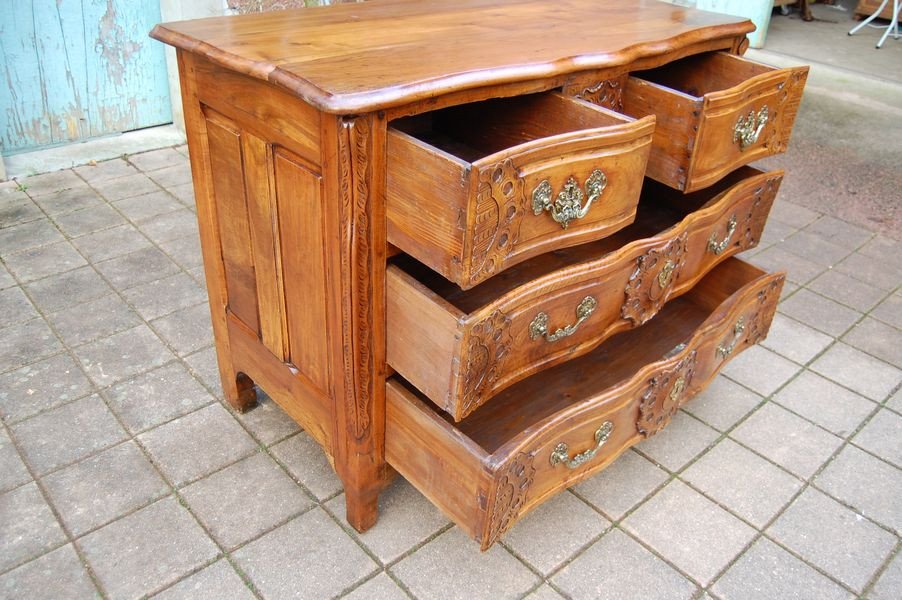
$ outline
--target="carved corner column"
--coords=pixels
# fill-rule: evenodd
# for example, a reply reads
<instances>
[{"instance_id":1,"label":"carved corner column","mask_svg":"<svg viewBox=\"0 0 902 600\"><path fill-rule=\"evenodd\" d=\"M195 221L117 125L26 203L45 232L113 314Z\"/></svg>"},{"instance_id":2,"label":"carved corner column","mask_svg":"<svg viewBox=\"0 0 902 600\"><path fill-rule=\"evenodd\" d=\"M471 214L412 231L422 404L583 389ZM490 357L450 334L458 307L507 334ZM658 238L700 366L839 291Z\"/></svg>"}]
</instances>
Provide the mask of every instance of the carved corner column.
<instances>
[{"instance_id":1,"label":"carved corner column","mask_svg":"<svg viewBox=\"0 0 902 600\"><path fill-rule=\"evenodd\" d=\"M389 474L384 455L385 411L385 272L386 253L384 202L384 178L385 120L381 114L352 118L324 117L324 171L329 182L326 197L327 260L332 314L329 329L333 352L332 387L334 429L332 453L336 470L344 483L348 522L359 531L368 530L376 521L378 496L388 480Z\"/></svg>"}]
</instances>

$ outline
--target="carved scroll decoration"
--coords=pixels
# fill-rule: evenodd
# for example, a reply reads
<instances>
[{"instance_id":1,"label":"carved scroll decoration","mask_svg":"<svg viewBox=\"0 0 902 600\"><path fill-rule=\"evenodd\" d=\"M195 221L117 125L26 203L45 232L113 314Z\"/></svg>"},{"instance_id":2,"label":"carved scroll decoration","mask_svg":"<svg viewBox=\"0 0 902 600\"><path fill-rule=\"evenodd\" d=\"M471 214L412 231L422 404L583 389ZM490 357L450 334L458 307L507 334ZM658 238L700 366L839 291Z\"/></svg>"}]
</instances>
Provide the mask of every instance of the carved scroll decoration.
<instances>
[{"instance_id":1,"label":"carved scroll decoration","mask_svg":"<svg viewBox=\"0 0 902 600\"><path fill-rule=\"evenodd\" d=\"M758 244L766 222L766 212L772 204L776 196L781 180L778 176L766 180L762 186L755 190L755 199L745 217L742 229L742 237L739 246L741 251L754 247Z\"/></svg>"},{"instance_id":2,"label":"carved scroll decoration","mask_svg":"<svg viewBox=\"0 0 902 600\"><path fill-rule=\"evenodd\" d=\"M781 277L772 282L757 294L756 311L748 318L745 331L748 332L743 342L750 346L756 344L765 338L776 311L785 278Z\"/></svg>"},{"instance_id":3,"label":"carved scroll decoration","mask_svg":"<svg viewBox=\"0 0 902 600\"><path fill-rule=\"evenodd\" d=\"M498 480L490 521L490 525L487 537L482 544L483 549L488 548L511 526L518 516L525 502L528 491L533 481L536 469L533 464L534 458L531 454L520 452L511 462L502 476Z\"/></svg>"},{"instance_id":4,"label":"carved scroll decoration","mask_svg":"<svg viewBox=\"0 0 902 600\"><path fill-rule=\"evenodd\" d=\"M619 112L623 112L622 89L625 83L626 75L619 78L604 80L583 89L578 95L581 98L602 107Z\"/></svg>"},{"instance_id":5,"label":"carved scroll decoration","mask_svg":"<svg viewBox=\"0 0 902 600\"><path fill-rule=\"evenodd\" d=\"M509 329L511 322L510 318L500 310L496 310L488 317L473 327L469 333L466 365L462 374L462 417L468 414L484 402L486 392L490 391L502 370L503 362L510 350L512 339Z\"/></svg>"},{"instance_id":6,"label":"carved scroll decoration","mask_svg":"<svg viewBox=\"0 0 902 600\"><path fill-rule=\"evenodd\" d=\"M621 309L621 316L637 326L643 324L655 315L669 298L686 260L688 232L684 232L679 236L670 240L662 246L650 250L637 259L636 267L629 279L625 291L625 299Z\"/></svg>"},{"instance_id":7,"label":"carved scroll decoration","mask_svg":"<svg viewBox=\"0 0 902 600\"><path fill-rule=\"evenodd\" d=\"M771 153L781 153L786 151L791 131L798 109L799 104L801 100L802 90L806 82L808 73L804 68L793 71L786 82L782 84L782 89L773 119L774 129L766 144Z\"/></svg>"},{"instance_id":8,"label":"carved scroll decoration","mask_svg":"<svg viewBox=\"0 0 902 600\"><path fill-rule=\"evenodd\" d=\"M354 416L355 435L360 440L370 427L370 415L373 389L373 360L371 332L372 320L370 301L373 292L370 274L370 228L369 211L370 193L368 184L371 168L369 157L370 130L368 122L363 118L343 123L344 130L339 137L339 148L341 179L343 183L341 193L341 245L342 323L343 363L348 412Z\"/></svg>"},{"instance_id":9,"label":"carved scroll decoration","mask_svg":"<svg viewBox=\"0 0 902 600\"><path fill-rule=\"evenodd\" d=\"M640 400L637 430L647 438L657 433L667 425L680 407L687 399L687 391L690 386L695 369L697 356L697 351L693 351L670 368L649 379L647 387Z\"/></svg>"},{"instance_id":10,"label":"carved scroll decoration","mask_svg":"<svg viewBox=\"0 0 902 600\"><path fill-rule=\"evenodd\" d=\"M502 162L480 171L475 210L475 226L471 243L469 283L474 284L487 278L498 271L518 239L521 219L525 211L523 185L516 167L510 158Z\"/></svg>"}]
</instances>

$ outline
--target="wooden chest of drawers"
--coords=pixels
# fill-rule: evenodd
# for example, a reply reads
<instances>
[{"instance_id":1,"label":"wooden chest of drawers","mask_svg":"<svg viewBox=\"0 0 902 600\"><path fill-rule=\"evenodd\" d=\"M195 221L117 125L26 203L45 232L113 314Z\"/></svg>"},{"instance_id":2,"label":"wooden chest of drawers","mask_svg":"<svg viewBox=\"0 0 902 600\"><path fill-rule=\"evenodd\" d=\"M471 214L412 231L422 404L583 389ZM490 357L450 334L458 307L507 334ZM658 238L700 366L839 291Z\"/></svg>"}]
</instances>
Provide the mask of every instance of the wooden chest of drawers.
<instances>
[{"instance_id":1,"label":"wooden chest of drawers","mask_svg":"<svg viewBox=\"0 0 902 600\"><path fill-rule=\"evenodd\" d=\"M785 150L808 70L776 70L741 58L750 22L648 1L373 0L369 3L160 25L151 35L177 47L200 230L219 364L227 400L239 411L253 406L257 383L320 443L345 485L348 522L362 532L375 522L380 492L397 470L486 548L538 502L602 469L630 446L661 431L679 407L707 385L725 362L766 335L782 288L783 274L767 274L732 256L757 244L783 175L746 166L750 161Z\"/></svg>"}]
</instances>

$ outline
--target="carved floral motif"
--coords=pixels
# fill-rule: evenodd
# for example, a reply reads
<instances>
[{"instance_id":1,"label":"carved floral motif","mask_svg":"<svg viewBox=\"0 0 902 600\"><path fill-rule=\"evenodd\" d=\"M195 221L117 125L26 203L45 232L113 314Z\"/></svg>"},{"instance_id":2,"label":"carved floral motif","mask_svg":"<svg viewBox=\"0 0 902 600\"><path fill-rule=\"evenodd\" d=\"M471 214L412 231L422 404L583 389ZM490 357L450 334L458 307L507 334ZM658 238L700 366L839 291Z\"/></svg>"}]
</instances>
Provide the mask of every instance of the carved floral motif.
<instances>
[{"instance_id":1,"label":"carved floral motif","mask_svg":"<svg viewBox=\"0 0 902 600\"><path fill-rule=\"evenodd\" d=\"M523 183L512 160L508 159L479 172L479 187L476 194L476 218L470 252L470 269L469 282L473 284L486 279L499 270L520 234L520 220L524 212L522 204L523 194Z\"/></svg>"},{"instance_id":2,"label":"carved floral motif","mask_svg":"<svg viewBox=\"0 0 902 600\"><path fill-rule=\"evenodd\" d=\"M625 291L625 299L621 309L621 316L636 325L642 325L658 312L670 296L685 262L688 233L685 232L679 236L666 242L663 246L652 249L637 259L636 267L629 279Z\"/></svg>"},{"instance_id":3,"label":"carved floral motif","mask_svg":"<svg viewBox=\"0 0 902 600\"><path fill-rule=\"evenodd\" d=\"M614 79L604 80L583 89L578 96L594 104L619 112L623 112L622 92L622 88L626 78L624 77Z\"/></svg>"},{"instance_id":4,"label":"carved floral motif","mask_svg":"<svg viewBox=\"0 0 902 600\"><path fill-rule=\"evenodd\" d=\"M509 329L512 320L504 313L497 309L493 314L476 325L471 329L468 340L467 361L462 374L462 416L469 414L485 401L484 394L492 388L497 378L504 360L510 349L512 339Z\"/></svg>"},{"instance_id":5,"label":"carved floral motif","mask_svg":"<svg viewBox=\"0 0 902 600\"><path fill-rule=\"evenodd\" d=\"M533 464L534 456L521 452L512 460L504 474L499 478L496 489L495 499L490 519L490 526L488 534L482 545L484 550L495 542L508 528L516 519L525 501L529 487L532 483L536 470Z\"/></svg>"},{"instance_id":6,"label":"carved floral motif","mask_svg":"<svg viewBox=\"0 0 902 600\"><path fill-rule=\"evenodd\" d=\"M647 387L640 400L637 430L647 438L655 434L665 427L682 404L686 399L686 392L690 386L696 365L697 351L693 351L670 368L649 379Z\"/></svg>"}]
</instances>

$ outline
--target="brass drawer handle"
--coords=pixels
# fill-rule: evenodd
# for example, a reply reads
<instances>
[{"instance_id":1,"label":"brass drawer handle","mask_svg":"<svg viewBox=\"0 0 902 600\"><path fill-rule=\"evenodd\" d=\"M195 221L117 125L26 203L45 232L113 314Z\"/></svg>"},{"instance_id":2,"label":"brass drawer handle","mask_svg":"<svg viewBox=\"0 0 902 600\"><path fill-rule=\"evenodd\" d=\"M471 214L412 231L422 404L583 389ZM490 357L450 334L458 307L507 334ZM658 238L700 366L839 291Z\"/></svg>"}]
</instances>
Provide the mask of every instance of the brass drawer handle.
<instances>
[{"instance_id":1,"label":"brass drawer handle","mask_svg":"<svg viewBox=\"0 0 902 600\"><path fill-rule=\"evenodd\" d=\"M607 185L607 179L604 173L599 169L594 169L586 182L586 192L587 200L586 204L582 205L584 195L575 178L571 176L567 181L562 190L552 203L553 189L548 180L544 179L534 190L532 196L532 204L535 216L541 215L545 211L549 211L554 221L560 224L563 229L567 229L569 224L573 220L585 217L594 201L598 199Z\"/></svg>"},{"instance_id":2,"label":"brass drawer handle","mask_svg":"<svg viewBox=\"0 0 902 600\"><path fill-rule=\"evenodd\" d=\"M598 452L610 437L614 427L613 423L609 421L605 421L596 431L594 435L595 445L591 448L570 458L568 445L563 442L557 444L550 456L550 462L553 467L559 464L564 464L570 469L575 469L579 467L595 457Z\"/></svg>"},{"instance_id":3,"label":"brass drawer handle","mask_svg":"<svg viewBox=\"0 0 902 600\"><path fill-rule=\"evenodd\" d=\"M597 300L591 296L587 296L581 301L576 310L577 322L558 329L553 333L548 334L548 314L540 311L529 325L529 334L531 339L535 340L542 337L548 342L554 342L562 338L572 335L577 329L594 311L597 305Z\"/></svg>"},{"instance_id":4,"label":"brass drawer handle","mask_svg":"<svg viewBox=\"0 0 902 600\"><path fill-rule=\"evenodd\" d=\"M715 255L720 255L728 248L730 241L736 230L737 226L737 221L735 213L728 221L727 226L726 235L722 241L718 242L716 232L712 233L707 246L707 250Z\"/></svg>"},{"instance_id":5,"label":"brass drawer handle","mask_svg":"<svg viewBox=\"0 0 902 600\"><path fill-rule=\"evenodd\" d=\"M741 114L734 127L733 134L733 142L738 143L741 151L745 150L750 146L757 142L762 131L768 121L769 115L769 108L765 105L756 114L752 109L744 119Z\"/></svg>"},{"instance_id":6,"label":"brass drawer handle","mask_svg":"<svg viewBox=\"0 0 902 600\"><path fill-rule=\"evenodd\" d=\"M719 345L716 350L716 353L720 358L725 359L732 354L741 336L745 329L745 320L744 316L741 316L734 325L733 332L733 337L730 342Z\"/></svg>"}]
</instances>

